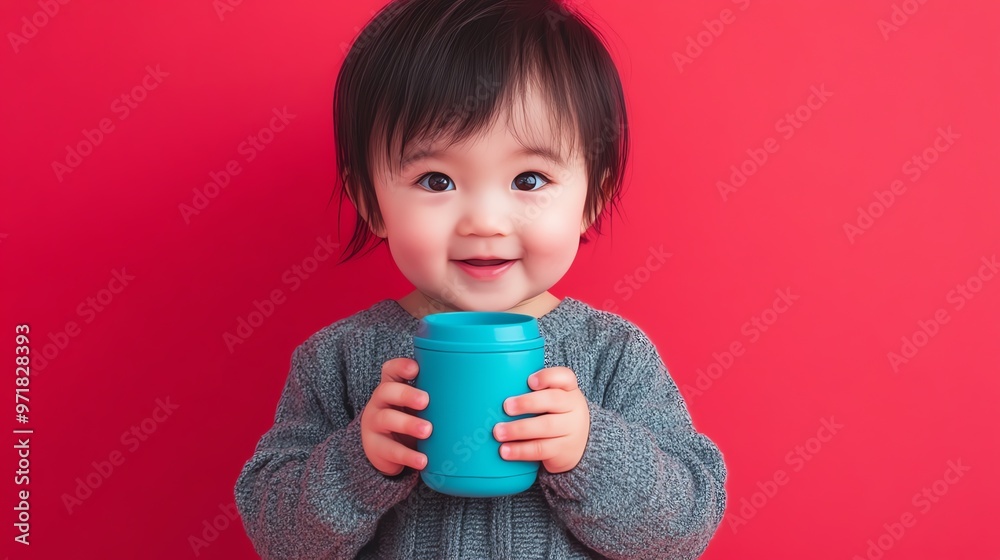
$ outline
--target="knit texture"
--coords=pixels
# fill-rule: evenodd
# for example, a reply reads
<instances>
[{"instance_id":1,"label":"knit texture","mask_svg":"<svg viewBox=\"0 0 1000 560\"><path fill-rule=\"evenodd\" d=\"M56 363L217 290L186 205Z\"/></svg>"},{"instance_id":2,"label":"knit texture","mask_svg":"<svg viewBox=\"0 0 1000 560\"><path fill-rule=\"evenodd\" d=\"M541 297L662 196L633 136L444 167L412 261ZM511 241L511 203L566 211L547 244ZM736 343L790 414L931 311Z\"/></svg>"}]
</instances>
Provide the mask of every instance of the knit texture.
<instances>
[{"instance_id":1,"label":"knit texture","mask_svg":"<svg viewBox=\"0 0 1000 560\"><path fill-rule=\"evenodd\" d=\"M361 412L381 380L382 363L396 357L413 357L413 337L420 322L390 298L321 329L295 349L272 427L263 435L235 483L235 499L248 536L262 559L545 559L549 558L696 559L705 549L724 516L727 472L719 447L695 429L683 399L654 345L640 328L621 317L568 297L537 321L545 343L544 367L566 366L575 373L592 415L589 440L577 467L554 475L541 467L536 483L520 494L493 498L462 498L441 494L428 488L410 466L394 478L383 475L367 460L360 438Z\"/></svg>"}]
</instances>

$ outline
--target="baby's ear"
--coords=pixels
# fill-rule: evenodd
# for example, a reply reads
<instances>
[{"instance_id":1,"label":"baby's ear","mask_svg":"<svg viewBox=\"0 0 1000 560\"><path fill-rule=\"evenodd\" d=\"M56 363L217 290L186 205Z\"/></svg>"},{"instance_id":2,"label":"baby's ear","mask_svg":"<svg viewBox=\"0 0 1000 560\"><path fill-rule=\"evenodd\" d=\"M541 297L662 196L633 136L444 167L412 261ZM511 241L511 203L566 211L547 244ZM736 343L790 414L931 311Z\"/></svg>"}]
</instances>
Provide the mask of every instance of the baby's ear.
<instances>
[{"instance_id":1,"label":"baby's ear","mask_svg":"<svg viewBox=\"0 0 1000 560\"><path fill-rule=\"evenodd\" d=\"M597 216L599 216L604 207L603 201L598 203L598 208L596 211L596 213L589 217L586 217L583 219L580 233L583 235L590 227L596 220Z\"/></svg>"},{"instance_id":2,"label":"baby's ear","mask_svg":"<svg viewBox=\"0 0 1000 560\"><path fill-rule=\"evenodd\" d=\"M359 201L355 199L355 187L357 186L351 184L351 176L346 172L342 174L342 185L351 203L363 217L365 214L363 210L363 204L359 206Z\"/></svg>"},{"instance_id":3,"label":"baby's ear","mask_svg":"<svg viewBox=\"0 0 1000 560\"><path fill-rule=\"evenodd\" d=\"M377 237L382 238L386 238L387 234L384 227L380 228L376 228L373 222L374 218L370 219L368 218L368 214L364 212L365 205L362 200L359 209L359 211L362 217L366 222L371 232Z\"/></svg>"},{"instance_id":4,"label":"baby's ear","mask_svg":"<svg viewBox=\"0 0 1000 560\"><path fill-rule=\"evenodd\" d=\"M603 210L604 206L604 200L598 200L598 206L594 214L590 216L584 216L582 221L581 232L582 236L596 220ZM608 181L609 173L605 172L603 181ZM603 189L603 182L602 183L602 191Z\"/></svg>"},{"instance_id":5,"label":"baby's ear","mask_svg":"<svg viewBox=\"0 0 1000 560\"><path fill-rule=\"evenodd\" d=\"M376 230L373 226L372 222L368 219L368 215L366 211L366 206L363 198L355 199L355 194L357 185L352 185L348 182L352 180L349 173L345 172L342 176L343 185L350 201L354 205L361 217L367 224L372 233L378 237L382 238L386 237L385 232L381 230Z\"/></svg>"}]
</instances>

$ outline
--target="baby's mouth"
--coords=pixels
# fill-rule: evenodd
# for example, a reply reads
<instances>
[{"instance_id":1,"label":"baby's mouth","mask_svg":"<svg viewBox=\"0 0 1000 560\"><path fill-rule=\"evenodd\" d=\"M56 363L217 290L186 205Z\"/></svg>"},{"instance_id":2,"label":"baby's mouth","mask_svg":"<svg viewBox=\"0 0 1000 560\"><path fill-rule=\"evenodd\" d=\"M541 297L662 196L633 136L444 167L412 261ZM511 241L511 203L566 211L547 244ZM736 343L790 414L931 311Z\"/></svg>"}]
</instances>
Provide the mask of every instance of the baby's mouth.
<instances>
[{"instance_id":1,"label":"baby's mouth","mask_svg":"<svg viewBox=\"0 0 1000 560\"><path fill-rule=\"evenodd\" d=\"M486 260L474 259L466 260L459 261L474 266L493 266L503 264L510 261L499 259Z\"/></svg>"}]
</instances>

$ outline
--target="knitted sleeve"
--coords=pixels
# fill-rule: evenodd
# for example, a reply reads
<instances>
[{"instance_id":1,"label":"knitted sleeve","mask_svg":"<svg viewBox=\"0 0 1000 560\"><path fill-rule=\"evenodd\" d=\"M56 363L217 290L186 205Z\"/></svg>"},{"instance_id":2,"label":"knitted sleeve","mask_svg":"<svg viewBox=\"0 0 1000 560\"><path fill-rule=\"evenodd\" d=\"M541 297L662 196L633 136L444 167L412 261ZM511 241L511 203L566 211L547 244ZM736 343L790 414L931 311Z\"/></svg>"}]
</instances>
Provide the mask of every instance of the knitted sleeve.
<instances>
[{"instance_id":1,"label":"knitted sleeve","mask_svg":"<svg viewBox=\"0 0 1000 560\"><path fill-rule=\"evenodd\" d=\"M343 361L331 355L337 351L328 347L320 348L315 336L295 349L291 361L291 369L277 407L274 424L262 437L238 478L235 489L236 503L248 535L261 559L353 559L374 534L380 517L409 494L418 482L419 472L408 468L397 477L387 477L374 468L364 453L360 437L360 412L352 419L345 408ZM319 385L326 389L322 394L316 389Z\"/></svg>"},{"instance_id":2,"label":"knitted sleeve","mask_svg":"<svg viewBox=\"0 0 1000 560\"><path fill-rule=\"evenodd\" d=\"M604 556L615 559L695 559L704 551L722 519L726 504L725 483L727 472L720 450L708 437L696 431L677 386L668 373L654 345L638 327L628 322L618 363L603 378L608 379L602 403L588 398L591 421L589 439L579 465L569 471L553 474L541 469L539 479L549 505L580 541Z\"/></svg>"}]
</instances>

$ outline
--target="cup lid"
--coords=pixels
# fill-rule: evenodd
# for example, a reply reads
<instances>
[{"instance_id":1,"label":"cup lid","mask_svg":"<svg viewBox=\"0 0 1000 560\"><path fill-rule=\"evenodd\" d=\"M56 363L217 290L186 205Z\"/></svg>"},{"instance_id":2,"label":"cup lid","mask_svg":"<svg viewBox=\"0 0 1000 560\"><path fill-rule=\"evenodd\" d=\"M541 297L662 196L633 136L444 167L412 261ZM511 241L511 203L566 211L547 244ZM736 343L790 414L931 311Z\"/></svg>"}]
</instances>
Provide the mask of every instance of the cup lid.
<instances>
[{"instance_id":1,"label":"cup lid","mask_svg":"<svg viewBox=\"0 0 1000 560\"><path fill-rule=\"evenodd\" d=\"M488 352L486 351L514 351L535 348L545 345L541 337L536 318L529 315L506 312L457 311L431 314L421 318L414 340L414 346L432 350Z\"/></svg>"}]
</instances>

